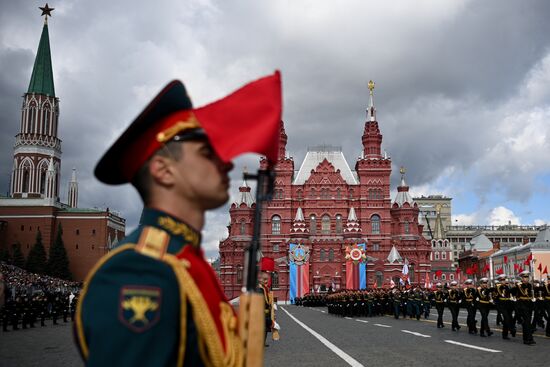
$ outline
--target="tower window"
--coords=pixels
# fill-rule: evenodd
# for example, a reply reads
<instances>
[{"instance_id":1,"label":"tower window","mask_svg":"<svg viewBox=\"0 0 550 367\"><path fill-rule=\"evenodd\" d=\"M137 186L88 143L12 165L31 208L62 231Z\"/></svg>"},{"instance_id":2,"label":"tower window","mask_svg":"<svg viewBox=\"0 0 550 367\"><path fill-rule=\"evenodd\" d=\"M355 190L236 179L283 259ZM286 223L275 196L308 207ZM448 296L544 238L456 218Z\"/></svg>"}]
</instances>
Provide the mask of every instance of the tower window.
<instances>
[{"instance_id":1,"label":"tower window","mask_svg":"<svg viewBox=\"0 0 550 367\"><path fill-rule=\"evenodd\" d=\"M240 222L240 235L245 235L246 231L246 225L244 221L244 220Z\"/></svg>"},{"instance_id":2,"label":"tower window","mask_svg":"<svg viewBox=\"0 0 550 367\"><path fill-rule=\"evenodd\" d=\"M405 221L404 224L404 230L405 234L409 234L410 232L410 226L408 221Z\"/></svg>"},{"instance_id":3,"label":"tower window","mask_svg":"<svg viewBox=\"0 0 550 367\"><path fill-rule=\"evenodd\" d=\"M75 233L77 234L75 235L79 235L79 229L76 229Z\"/></svg>"},{"instance_id":4,"label":"tower window","mask_svg":"<svg viewBox=\"0 0 550 367\"><path fill-rule=\"evenodd\" d=\"M341 232L342 234L342 216L338 214L337 216L336 214L336 233L340 234Z\"/></svg>"},{"instance_id":5,"label":"tower window","mask_svg":"<svg viewBox=\"0 0 550 367\"><path fill-rule=\"evenodd\" d=\"M329 215L324 215L322 218L322 234L330 234L330 219Z\"/></svg>"},{"instance_id":6,"label":"tower window","mask_svg":"<svg viewBox=\"0 0 550 367\"><path fill-rule=\"evenodd\" d=\"M326 253L324 249L321 249L320 252L320 261L325 261L326 255Z\"/></svg>"},{"instance_id":7,"label":"tower window","mask_svg":"<svg viewBox=\"0 0 550 367\"><path fill-rule=\"evenodd\" d=\"M373 215L371 218L371 230L372 234L380 234L380 216L376 215Z\"/></svg>"},{"instance_id":8,"label":"tower window","mask_svg":"<svg viewBox=\"0 0 550 367\"><path fill-rule=\"evenodd\" d=\"M279 215L274 215L272 218L272 234L280 234L281 230L281 217L277 216Z\"/></svg>"},{"instance_id":9,"label":"tower window","mask_svg":"<svg viewBox=\"0 0 550 367\"><path fill-rule=\"evenodd\" d=\"M334 249L330 248L329 250L328 257L328 261L334 261Z\"/></svg>"},{"instance_id":10,"label":"tower window","mask_svg":"<svg viewBox=\"0 0 550 367\"><path fill-rule=\"evenodd\" d=\"M315 235L316 233L316 219L315 215L311 215L310 218L310 234Z\"/></svg>"}]
</instances>

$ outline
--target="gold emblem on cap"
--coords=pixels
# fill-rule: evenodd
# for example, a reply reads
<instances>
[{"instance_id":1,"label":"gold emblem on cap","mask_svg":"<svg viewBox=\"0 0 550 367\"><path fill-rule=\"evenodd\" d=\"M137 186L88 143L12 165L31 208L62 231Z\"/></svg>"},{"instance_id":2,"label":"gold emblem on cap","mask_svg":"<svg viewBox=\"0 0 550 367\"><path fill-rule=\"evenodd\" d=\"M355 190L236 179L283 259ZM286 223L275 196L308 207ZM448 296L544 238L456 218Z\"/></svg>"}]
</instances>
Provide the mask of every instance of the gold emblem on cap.
<instances>
[{"instance_id":1,"label":"gold emblem on cap","mask_svg":"<svg viewBox=\"0 0 550 367\"><path fill-rule=\"evenodd\" d=\"M186 130L192 129L201 128L201 126L195 115L192 112L186 121L178 121L173 125L163 131L159 132L156 137L156 138L159 143L164 143L172 139L176 135Z\"/></svg>"}]
</instances>

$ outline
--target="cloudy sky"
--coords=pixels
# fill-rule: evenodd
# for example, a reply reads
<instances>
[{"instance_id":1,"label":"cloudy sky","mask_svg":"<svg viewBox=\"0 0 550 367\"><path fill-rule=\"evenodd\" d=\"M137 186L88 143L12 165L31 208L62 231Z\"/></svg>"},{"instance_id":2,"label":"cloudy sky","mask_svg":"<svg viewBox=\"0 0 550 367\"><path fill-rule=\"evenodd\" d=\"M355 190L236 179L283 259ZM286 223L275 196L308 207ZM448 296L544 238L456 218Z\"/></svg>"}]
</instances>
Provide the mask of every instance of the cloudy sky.
<instances>
[{"instance_id":1,"label":"cloudy sky","mask_svg":"<svg viewBox=\"0 0 550 367\"><path fill-rule=\"evenodd\" d=\"M246 82L279 69L283 74L284 120L289 139L288 148L298 168L308 147L322 143L340 145L352 167L361 150L361 136L368 99L367 81L372 78L376 83L375 98L378 120L384 137L383 146L394 162L393 191L398 180L398 166L405 165L412 195L443 194L452 197L455 224L540 224L550 222L550 21L550 4L547 0L427 1L349 1L329 2L293 0L253 1L178 0L154 2L117 1L51 0L49 5L55 8L49 27L56 93L60 100L60 137L63 141L62 200L66 201L67 184L72 166L78 169L80 207L113 207L127 218L128 230L136 226L142 204L132 187L108 187L95 180L92 173L95 162L149 100L171 79L183 79L196 107L219 98ZM27 89L42 27L38 6L45 5L41 0L3 1L0 23L0 192L8 192L14 137L18 131L23 92ZM216 256L218 240L226 236L227 206L208 215L204 233L207 256ZM237 161L231 192L236 195L243 164L251 169L257 165L257 157L247 156Z\"/></svg>"}]
</instances>

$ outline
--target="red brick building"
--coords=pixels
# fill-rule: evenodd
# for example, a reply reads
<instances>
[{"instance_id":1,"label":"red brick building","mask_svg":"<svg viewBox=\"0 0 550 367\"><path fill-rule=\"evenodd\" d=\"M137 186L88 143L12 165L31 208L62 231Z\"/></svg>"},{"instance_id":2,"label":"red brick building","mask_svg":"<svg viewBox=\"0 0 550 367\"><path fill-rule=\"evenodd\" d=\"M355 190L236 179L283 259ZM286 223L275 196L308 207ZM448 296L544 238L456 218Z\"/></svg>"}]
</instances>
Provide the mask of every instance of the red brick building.
<instances>
[{"instance_id":1,"label":"red brick building","mask_svg":"<svg viewBox=\"0 0 550 367\"><path fill-rule=\"evenodd\" d=\"M61 141L58 136L59 112L59 100L55 94L48 28L45 20L28 90L24 95L21 113L20 132L16 135L13 158L13 168L10 181L10 193L8 197L0 197L0 248L8 248L11 252L14 245L20 245L24 255L27 256L36 239L37 232L40 231L47 252L53 242L59 223L63 229L63 239L69 258L71 271L75 280L82 280L93 265L103 255L125 235L125 219L108 209L92 209L78 208L78 185L75 168L68 186L68 204L60 202Z\"/></svg>"},{"instance_id":2,"label":"red brick building","mask_svg":"<svg viewBox=\"0 0 550 367\"><path fill-rule=\"evenodd\" d=\"M275 295L280 299L288 299L289 285L288 253L290 244L301 244L309 250L309 286L316 291L324 291L331 287L338 289L346 287L346 247L366 243L367 264L366 269L366 286L388 286L392 279L398 283L405 260L409 263L409 276L412 282L424 284L425 276L430 273L431 246L422 235L422 226L418 224L419 209L411 196L402 171L401 183L397 189L397 194L392 200L390 192L391 159L381 152L382 137L376 117L373 92L374 83L369 83L370 103L362 137L363 152L352 170L339 147L327 146L310 147L298 170L293 159L286 153L287 135L281 124L279 158L275 168L276 176L273 200L265 205L262 213L261 242L263 256L274 258L276 263L273 284ZM251 240L254 200L248 184L244 182L240 189L238 200L230 206L229 237L220 242L220 278L226 294L230 299L239 295L243 279L243 250Z\"/></svg>"}]
</instances>

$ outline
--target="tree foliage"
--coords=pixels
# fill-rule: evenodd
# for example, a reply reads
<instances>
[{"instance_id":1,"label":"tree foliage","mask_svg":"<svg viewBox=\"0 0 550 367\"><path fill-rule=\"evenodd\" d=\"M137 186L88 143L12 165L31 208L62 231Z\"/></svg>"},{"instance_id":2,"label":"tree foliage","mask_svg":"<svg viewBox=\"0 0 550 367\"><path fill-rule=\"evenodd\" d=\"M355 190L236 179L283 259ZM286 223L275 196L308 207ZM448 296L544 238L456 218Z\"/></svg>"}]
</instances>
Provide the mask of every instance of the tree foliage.
<instances>
[{"instance_id":1,"label":"tree foliage","mask_svg":"<svg viewBox=\"0 0 550 367\"><path fill-rule=\"evenodd\" d=\"M21 245L17 242L13 247L13 265L23 269L25 268L25 258L21 250Z\"/></svg>"},{"instance_id":2,"label":"tree foliage","mask_svg":"<svg viewBox=\"0 0 550 367\"><path fill-rule=\"evenodd\" d=\"M50 246L48 266L48 272L51 276L63 279L69 280L73 279L69 269L69 261L66 249L62 238L63 232L61 224L59 224L57 232L54 243Z\"/></svg>"},{"instance_id":3,"label":"tree foliage","mask_svg":"<svg viewBox=\"0 0 550 367\"><path fill-rule=\"evenodd\" d=\"M47 269L47 265L46 252L45 248L42 242L42 236L40 230L39 230L36 237L36 241L28 255L26 265L26 269L30 272L40 274L45 274Z\"/></svg>"}]
</instances>

